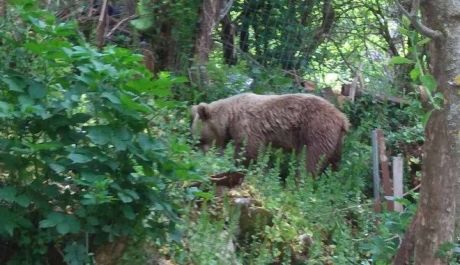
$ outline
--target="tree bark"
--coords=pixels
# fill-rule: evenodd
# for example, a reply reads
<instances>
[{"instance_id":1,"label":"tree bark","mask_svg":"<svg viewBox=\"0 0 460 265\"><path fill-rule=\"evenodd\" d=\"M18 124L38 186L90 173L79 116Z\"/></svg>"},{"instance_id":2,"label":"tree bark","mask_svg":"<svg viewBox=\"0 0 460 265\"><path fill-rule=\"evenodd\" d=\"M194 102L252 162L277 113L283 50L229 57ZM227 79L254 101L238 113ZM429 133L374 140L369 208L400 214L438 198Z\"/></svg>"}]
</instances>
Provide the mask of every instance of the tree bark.
<instances>
[{"instance_id":1,"label":"tree bark","mask_svg":"<svg viewBox=\"0 0 460 265\"><path fill-rule=\"evenodd\" d=\"M249 50L249 37L250 17L251 16L250 9L250 0L246 0L245 2L244 0L244 4L241 21L242 19L242 22L239 30L240 32L240 47L241 51L247 53Z\"/></svg>"},{"instance_id":2,"label":"tree bark","mask_svg":"<svg viewBox=\"0 0 460 265\"><path fill-rule=\"evenodd\" d=\"M6 10L7 0L0 0L0 17L3 18L6 16Z\"/></svg>"},{"instance_id":3,"label":"tree bark","mask_svg":"<svg viewBox=\"0 0 460 265\"><path fill-rule=\"evenodd\" d=\"M232 22L229 15L226 15L222 20L222 31L221 36L223 48L223 52L224 62L229 65L235 65L237 61L235 45L235 26Z\"/></svg>"},{"instance_id":4,"label":"tree bark","mask_svg":"<svg viewBox=\"0 0 460 265\"><path fill-rule=\"evenodd\" d=\"M100 14L97 27L96 30L96 43L98 48L100 49L104 46L105 42L105 34L107 26L107 12L108 0L104 0L101 6L100 10Z\"/></svg>"},{"instance_id":5,"label":"tree bark","mask_svg":"<svg viewBox=\"0 0 460 265\"><path fill-rule=\"evenodd\" d=\"M415 230L415 237L406 236L395 259L394 264L407 264L411 251L413 241L415 251L414 264L429 265L448 264L448 259L440 253L440 248L443 244L452 242L454 238L455 216L456 201L460 202L460 193L456 193L460 177L460 130L460 95L458 91L459 87L454 80L459 74L460 64L460 1L440 0L435 3L428 1L423 1L422 12L426 25L421 23L415 16L411 18L412 23L416 23L418 28L423 29L422 34L433 37L429 52L434 75L438 82L438 89L443 95L445 100L443 109L433 113L427 125L426 132L426 140L424 148L423 176L421 186L421 194L417 216L408 232ZM417 7L418 0L413 0L413 6ZM404 11L409 16L417 13ZM397 259L403 255L404 259ZM460 219L457 212L457 221Z\"/></svg>"},{"instance_id":6,"label":"tree bark","mask_svg":"<svg viewBox=\"0 0 460 265\"><path fill-rule=\"evenodd\" d=\"M430 29L439 32L443 32L442 36L435 37L430 44L431 65L433 66L433 73L438 82L438 90L444 95L445 103L442 110L433 112L427 125L424 152L423 176L421 186L421 192L419 204L420 218L416 225L415 244L415 265L429 265L448 264L447 260L439 257L439 250L443 244L452 242L454 237L455 200L460 194L455 192L459 177L460 167L460 100L459 87L451 82L460 72L460 2L452 0L440 0L438 1L422 1L422 13L425 25L420 24L417 26L426 26ZM426 29L425 33L434 32Z\"/></svg>"},{"instance_id":7,"label":"tree bark","mask_svg":"<svg viewBox=\"0 0 460 265\"><path fill-rule=\"evenodd\" d=\"M224 9L226 2L225 0L204 0L200 12L200 24L198 34L195 45L195 54L196 60L200 65L206 63L207 63L212 46L212 32L222 16L221 11Z\"/></svg>"}]
</instances>

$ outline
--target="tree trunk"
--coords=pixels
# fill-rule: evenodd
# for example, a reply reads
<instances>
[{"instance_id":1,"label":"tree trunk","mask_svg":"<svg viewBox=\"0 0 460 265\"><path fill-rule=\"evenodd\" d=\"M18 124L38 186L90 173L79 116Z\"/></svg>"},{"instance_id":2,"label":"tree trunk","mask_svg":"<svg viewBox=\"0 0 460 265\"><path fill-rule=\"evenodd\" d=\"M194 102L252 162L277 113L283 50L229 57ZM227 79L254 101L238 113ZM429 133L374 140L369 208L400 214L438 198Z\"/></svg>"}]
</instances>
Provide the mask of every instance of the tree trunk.
<instances>
[{"instance_id":1,"label":"tree trunk","mask_svg":"<svg viewBox=\"0 0 460 265\"><path fill-rule=\"evenodd\" d=\"M206 63L208 60L209 56L212 46L212 32L215 27L219 21L220 13L224 6L226 0L204 0L200 12L200 24L198 34L195 45L195 56L197 61L199 65Z\"/></svg>"},{"instance_id":2,"label":"tree trunk","mask_svg":"<svg viewBox=\"0 0 460 265\"><path fill-rule=\"evenodd\" d=\"M249 50L249 30L251 13L250 12L250 0L245 0L244 3L243 11L241 19L242 23L239 30L240 32L240 47L241 51L247 53Z\"/></svg>"},{"instance_id":3,"label":"tree trunk","mask_svg":"<svg viewBox=\"0 0 460 265\"><path fill-rule=\"evenodd\" d=\"M459 87L451 82L460 72L460 2L451 0L440 0L438 1L422 1L422 14L425 20L425 25L432 29L443 32L442 36L434 39L430 45L431 64L433 68L433 73L438 82L438 91L443 92L445 103L442 110L434 112L431 116L426 129L426 142L424 148L424 161L420 200L419 205L420 219L416 226L415 245L415 265L429 265L448 264L446 260L439 257L439 250L443 244L452 242L454 237L455 196L460 197L460 193L455 193L460 171L460 100Z\"/></svg>"},{"instance_id":4,"label":"tree trunk","mask_svg":"<svg viewBox=\"0 0 460 265\"><path fill-rule=\"evenodd\" d=\"M2 18L6 16L6 8L7 0L0 0L0 17Z\"/></svg>"},{"instance_id":5,"label":"tree trunk","mask_svg":"<svg viewBox=\"0 0 460 265\"><path fill-rule=\"evenodd\" d=\"M460 211L455 212L456 202L460 203L460 193L454 192L459 188L460 174L460 109L460 100L459 87L454 80L460 73L460 1L440 0L435 3L431 1L423 1L422 12L427 28L423 28L420 24L415 27L429 35L435 36L430 44L430 63L438 83L438 91L442 93L445 100L443 109L433 113L427 125L426 132L426 140L424 148L423 176L421 186L421 195L417 215L407 233L393 264L408 264L412 245L415 250L414 264L429 265L448 264L448 261L440 250L443 244L452 242L454 238L455 216L458 228ZM430 34L430 29L437 30L436 34ZM410 235L415 229L415 237ZM441 36L435 37L439 32Z\"/></svg>"},{"instance_id":6,"label":"tree trunk","mask_svg":"<svg viewBox=\"0 0 460 265\"><path fill-rule=\"evenodd\" d=\"M97 27L96 30L96 43L98 48L101 50L105 43L105 34L107 27L107 22L108 18L107 13L108 4L108 0L104 0L101 6L100 10L100 14Z\"/></svg>"},{"instance_id":7,"label":"tree trunk","mask_svg":"<svg viewBox=\"0 0 460 265\"><path fill-rule=\"evenodd\" d=\"M222 32L221 34L223 49L224 62L229 65L235 65L237 61L235 46L235 26L232 22L229 15L227 15L223 18L222 23Z\"/></svg>"}]
</instances>

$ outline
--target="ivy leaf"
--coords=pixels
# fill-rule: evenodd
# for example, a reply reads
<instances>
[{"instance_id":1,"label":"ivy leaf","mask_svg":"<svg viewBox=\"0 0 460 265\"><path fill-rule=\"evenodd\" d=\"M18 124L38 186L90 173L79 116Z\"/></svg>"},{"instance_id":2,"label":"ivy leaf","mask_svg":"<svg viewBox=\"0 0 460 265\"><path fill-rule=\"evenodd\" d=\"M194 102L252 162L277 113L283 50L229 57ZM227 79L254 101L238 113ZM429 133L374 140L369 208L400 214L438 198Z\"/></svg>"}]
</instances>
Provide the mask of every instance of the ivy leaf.
<instances>
[{"instance_id":1,"label":"ivy leaf","mask_svg":"<svg viewBox=\"0 0 460 265\"><path fill-rule=\"evenodd\" d=\"M415 62L411 60L404 57L398 56L394 56L396 57L392 57L389 62L391 64L412 64Z\"/></svg>"}]
</instances>

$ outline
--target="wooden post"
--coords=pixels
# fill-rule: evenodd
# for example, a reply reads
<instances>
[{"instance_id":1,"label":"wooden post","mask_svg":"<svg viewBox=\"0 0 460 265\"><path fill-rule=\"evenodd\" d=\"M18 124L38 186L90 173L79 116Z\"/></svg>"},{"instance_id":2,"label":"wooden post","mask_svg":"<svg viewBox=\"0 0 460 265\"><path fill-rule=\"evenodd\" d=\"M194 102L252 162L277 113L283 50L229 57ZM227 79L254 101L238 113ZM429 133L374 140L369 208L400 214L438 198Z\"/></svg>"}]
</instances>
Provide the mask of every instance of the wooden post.
<instances>
[{"instance_id":1,"label":"wooden post","mask_svg":"<svg viewBox=\"0 0 460 265\"><path fill-rule=\"evenodd\" d=\"M393 181L394 198L402 198L403 196L403 160L401 156L396 156L398 157L393 157L392 161ZM403 207L400 203L394 202L394 210L398 212L402 212L403 211Z\"/></svg>"},{"instance_id":2,"label":"wooden post","mask_svg":"<svg viewBox=\"0 0 460 265\"><path fill-rule=\"evenodd\" d=\"M379 147L378 143L377 130L373 130L372 133L372 150L373 172L373 180L374 202L374 208L375 212L380 212L381 208L380 201L380 185L379 164L379 154L378 147Z\"/></svg>"},{"instance_id":3,"label":"wooden post","mask_svg":"<svg viewBox=\"0 0 460 265\"><path fill-rule=\"evenodd\" d=\"M379 159L381 174L382 185L384 194L384 196L393 196L393 188L391 182L390 175L388 158L386 155L385 139L384 138L383 132L381 129L377 129L377 135ZM387 209L391 211L394 210L394 205L393 201L388 201L387 204Z\"/></svg>"}]
</instances>

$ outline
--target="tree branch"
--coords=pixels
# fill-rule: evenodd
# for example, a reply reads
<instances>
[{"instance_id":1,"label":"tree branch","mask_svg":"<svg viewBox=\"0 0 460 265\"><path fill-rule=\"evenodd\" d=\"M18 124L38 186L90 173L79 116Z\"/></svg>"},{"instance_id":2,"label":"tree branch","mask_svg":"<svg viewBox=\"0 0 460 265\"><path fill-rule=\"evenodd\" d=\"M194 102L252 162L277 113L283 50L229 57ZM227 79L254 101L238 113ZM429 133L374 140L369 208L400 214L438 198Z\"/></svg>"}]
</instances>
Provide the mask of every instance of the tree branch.
<instances>
[{"instance_id":1,"label":"tree branch","mask_svg":"<svg viewBox=\"0 0 460 265\"><path fill-rule=\"evenodd\" d=\"M218 20L217 22L221 21L228 13L231 8L233 4L234 0L228 0L228 1L225 5L220 11L219 15Z\"/></svg>"},{"instance_id":2,"label":"tree branch","mask_svg":"<svg viewBox=\"0 0 460 265\"><path fill-rule=\"evenodd\" d=\"M108 38L124 23L130 20L134 19L138 17L137 15L132 15L130 16L129 16L119 21L110 31L110 32L107 33L105 37Z\"/></svg>"},{"instance_id":3,"label":"tree branch","mask_svg":"<svg viewBox=\"0 0 460 265\"><path fill-rule=\"evenodd\" d=\"M411 11L409 12L404 8L398 0L395 1L398 7L402 12L402 13L410 19L411 23L415 28L418 32L425 36L434 39L442 38L443 34L441 31L435 30L432 29L422 24L422 23L417 17L417 12L419 8L419 0L413 0L412 5Z\"/></svg>"},{"instance_id":4,"label":"tree branch","mask_svg":"<svg viewBox=\"0 0 460 265\"><path fill-rule=\"evenodd\" d=\"M96 36L97 44L98 48L102 48L104 45L104 40L107 17L107 12L108 0L104 0L100 10L100 15L98 20L98 24L96 30Z\"/></svg>"}]
</instances>

